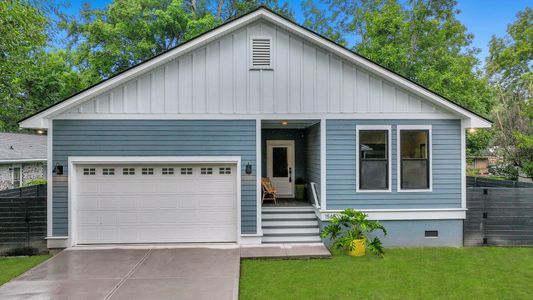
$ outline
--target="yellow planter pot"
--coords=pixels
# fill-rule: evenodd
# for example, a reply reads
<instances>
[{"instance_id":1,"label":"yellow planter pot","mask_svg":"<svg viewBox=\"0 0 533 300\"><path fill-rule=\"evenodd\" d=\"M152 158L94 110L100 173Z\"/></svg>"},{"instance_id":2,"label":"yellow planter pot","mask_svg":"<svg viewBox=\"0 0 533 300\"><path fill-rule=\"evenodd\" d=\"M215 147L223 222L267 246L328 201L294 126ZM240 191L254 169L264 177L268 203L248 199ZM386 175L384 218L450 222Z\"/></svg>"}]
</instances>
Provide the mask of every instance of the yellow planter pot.
<instances>
[{"instance_id":1,"label":"yellow planter pot","mask_svg":"<svg viewBox=\"0 0 533 300\"><path fill-rule=\"evenodd\" d=\"M348 251L348 254L351 256L364 256L365 254L365 243L364 239L359 239L357 240L353 240L352 243L353 249Z\"/></svg>"}]
</instances>

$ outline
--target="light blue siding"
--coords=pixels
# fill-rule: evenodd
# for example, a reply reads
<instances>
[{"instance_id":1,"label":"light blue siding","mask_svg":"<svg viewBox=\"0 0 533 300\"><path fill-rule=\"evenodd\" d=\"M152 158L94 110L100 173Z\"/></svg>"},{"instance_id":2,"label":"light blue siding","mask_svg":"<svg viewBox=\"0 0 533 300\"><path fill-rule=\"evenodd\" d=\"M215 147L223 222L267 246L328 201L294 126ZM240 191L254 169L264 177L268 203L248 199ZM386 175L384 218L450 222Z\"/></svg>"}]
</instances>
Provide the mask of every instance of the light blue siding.
<instances>
[{"instance_id":1,"label":"light blue siding","mask_svg":"<svg viewBox=\"0 0 533 300\"><path fill-rule=\"evenodd\" d=\"M326 126L327 138L327 209L343 209L349 207L358 209L383 208L461 208L461 126L460 120L327 120ZM392 192L384 192L372 193L356 192L356 179L358 175L356 165L356 127L358 125L392 125L391 135L392 145ZM433 192L397 192L397 142L396 125L432 125L432 170Z\"/></svg>"},{"instance_id":2,"label":"light blue siding","mask_svg":"<svg viewBox=\"0 0 533 300\"><path fill-rule=\"evenodd\" d=\"M384 225L388 233L386 237L379 233L377 235L386 247L459 247L463 246L463 220L402 220L398 221L379 221ZM437 229L439 237L435 238L429 238L425 237L425 231L433 231ZM321 222L321 228L327 226L330 222ZM329 244L330 240L324 240L325 243Z\"/></svg>"},{"instance_id":3,"label":"light blue siding","mask_svg":"<svg viewBox=\"0 0 533 300\"><path fill-rule=\"evenodd\" d=\"M68 173L68 156L240 156L242 161L242 175L246 164L251 163L253 170L253 175L243 175L241 179L241 233L252 234L256 232L256 137L255 120L206 120L202 121L168 120L54 120L53 125L53 167L58 163L64 166L64 177L54 177L53 188L53 236L59 236L68 235L68 184L65 177Z\"/></svg>"},{"instance_id":4,"label":"light blue siding","mask_svg":"<svg viewBox=\"0 0 533 300\"><path fill-rule=\"evenodd\" d=\"M316 183L317 191L319 198L320 196L321 169L320 156L320 123L319 123L307 128L307 141L306 139L307 147L306 159L307 161L307 175L309 182L312 182ZM309 195L312 196L312 194Z\"/></svg>"}]
</instances>

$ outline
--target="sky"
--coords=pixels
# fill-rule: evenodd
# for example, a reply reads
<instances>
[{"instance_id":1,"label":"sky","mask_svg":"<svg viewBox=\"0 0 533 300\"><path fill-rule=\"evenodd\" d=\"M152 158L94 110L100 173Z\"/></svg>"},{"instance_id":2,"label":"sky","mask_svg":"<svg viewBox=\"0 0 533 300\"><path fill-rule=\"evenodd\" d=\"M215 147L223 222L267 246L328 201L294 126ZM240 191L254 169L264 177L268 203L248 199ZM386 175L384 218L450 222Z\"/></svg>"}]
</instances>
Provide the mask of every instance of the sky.
<instances>
[{"instance_id":1,"label":"sky","mask_svg":"<svg viewBox=\"0 0 533 300\"><path fill-rule=\"evenodd\" d=\"M483 64L488 54L488 43L493 35L500 37L504 36L508 25L516 20L516 13L524 9L528 6L533 6L533 0L458 0L458 8L461 12L457 17L466 27L469 32L474 34L473 46L482 50L477 56ZM288 0L292 9L294 10L296 21L302 24L303 16L300 6L301 0ZM65 12L77 15L83 2L81 1L71 1L71 5ZM93 0L89 1L93 7L103 7L112 1L110 0Z\"/></svg>"}]
</instances>

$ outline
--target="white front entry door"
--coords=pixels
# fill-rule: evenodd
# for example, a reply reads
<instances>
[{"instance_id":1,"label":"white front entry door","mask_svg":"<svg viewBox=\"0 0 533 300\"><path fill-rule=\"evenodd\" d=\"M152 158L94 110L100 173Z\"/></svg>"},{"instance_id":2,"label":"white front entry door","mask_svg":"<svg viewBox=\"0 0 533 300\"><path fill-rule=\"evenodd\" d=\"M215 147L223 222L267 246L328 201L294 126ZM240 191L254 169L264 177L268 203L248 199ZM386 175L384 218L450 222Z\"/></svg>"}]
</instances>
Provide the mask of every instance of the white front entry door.
<instances>
[{"instance_id":1,"label":"white front entry door","mask_svg":"<svg viewBox=\"0 0 533 300\"><path fill-rule=\"evenodd\" d=\"M267 140L267 176L271 181L277 192L278 197L287 198L294 198L294 180L295 171L294 160L295 162L294 153L294 140Z\"/></svg>"},{"instance_id":2,"label":"white front entry door","mask_svg":"<svg viewBox=\"0 0 533 300\"><path fill-rule=\"evenodd\" d=\"M190 164L135 164L77 165L76 172L74 217L76 244L196 242L235 242L237 238L237 188L236 179L238 175L235 165L206 164L202 165Z\"/></svg>"}]
</instances>

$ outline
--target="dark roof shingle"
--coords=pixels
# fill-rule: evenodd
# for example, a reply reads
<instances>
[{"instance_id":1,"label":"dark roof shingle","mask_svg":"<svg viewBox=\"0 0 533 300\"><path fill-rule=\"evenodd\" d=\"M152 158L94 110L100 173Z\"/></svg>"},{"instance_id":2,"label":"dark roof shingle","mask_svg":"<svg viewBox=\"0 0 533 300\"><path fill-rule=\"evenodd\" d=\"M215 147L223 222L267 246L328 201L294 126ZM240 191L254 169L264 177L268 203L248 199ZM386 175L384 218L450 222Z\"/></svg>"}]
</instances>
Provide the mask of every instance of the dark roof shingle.
<instances>
[{"instance_id":1,"label":"dark roof shingle","mask_svg":"<svg viewBox=\"0 0 533 300\"><path fill-rule=\"evenodd\" d=\"M19 160L27 160L46 159L47 155L47 139L46 135L23 134L2 132L0 135L0 161Z\"/></svg>"}]
</instances>

